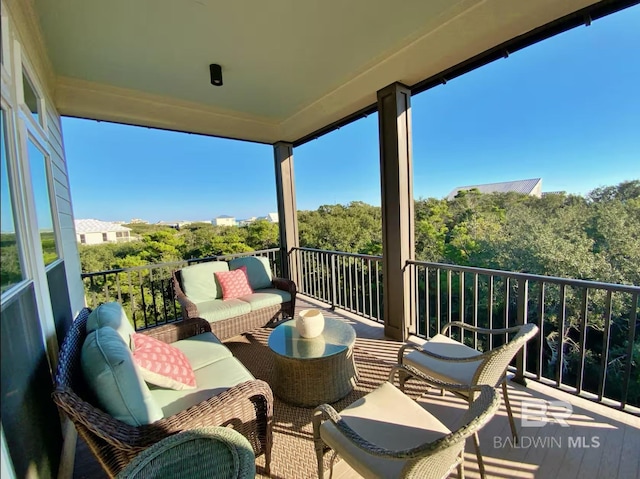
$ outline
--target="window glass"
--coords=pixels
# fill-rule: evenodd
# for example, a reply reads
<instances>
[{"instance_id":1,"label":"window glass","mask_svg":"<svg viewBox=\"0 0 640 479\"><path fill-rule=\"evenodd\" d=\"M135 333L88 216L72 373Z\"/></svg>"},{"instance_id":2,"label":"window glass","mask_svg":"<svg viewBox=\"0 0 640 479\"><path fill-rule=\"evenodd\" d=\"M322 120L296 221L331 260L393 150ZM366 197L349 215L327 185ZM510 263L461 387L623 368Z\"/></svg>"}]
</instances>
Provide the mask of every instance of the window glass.
<instances>
[{"instance_id":1,"label":"window glass","mask_svg":"<svg viewBox=\"0 0 640 479\"><path fill-rule=\"evenodd\" d=\"M33 86L26 73L23 70L23 83L24 101L36 121L39 122L39 98L34 87Z\"/></svg>"},{"instance_id":2,"label":"window glass","mask_svg":"<svg viewBox=\"0 0 640 479\"><path fill-rule=\"evenodd\" d=\"M24 274L20 259L19 244L15 227L13 204L9 188L8 167L8 163L6 151L6 129L5 112L0 109L0 143L1 163L0 186L0 207L1 211L0 226L0 272L1 282L0 291L3 292L12 286L24 279Z\"/></svg>"},{"instance_id":3,"label":"window glass","mask_svg":"<svg viewBox=\"0 0 640 479\"><path fill-rule=\"evenodd\" d=\"M29 139L28 146L28 154L31 173L38 225L43 252L45 266L55 261L58 257L58 251L53 226L53 211L51 199L49 193L46 157L42 151Z\"/></svg>"}]
</instances>

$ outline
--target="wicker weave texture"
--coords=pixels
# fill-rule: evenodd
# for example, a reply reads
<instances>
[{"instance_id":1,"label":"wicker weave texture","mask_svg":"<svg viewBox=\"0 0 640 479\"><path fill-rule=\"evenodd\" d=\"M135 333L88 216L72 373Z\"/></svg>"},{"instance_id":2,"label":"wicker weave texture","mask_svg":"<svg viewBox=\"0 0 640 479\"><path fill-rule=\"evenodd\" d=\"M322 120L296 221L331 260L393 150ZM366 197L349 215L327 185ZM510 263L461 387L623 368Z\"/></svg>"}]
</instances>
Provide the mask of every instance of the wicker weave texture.
<instances>
[{"instance_id":1,"label":"wicker weave texture","mask_svg":"<svg viewBox=\"0 0 640 479\"><path fill-rule=\"evenodd\" d=\"M272 389L278 398L290 404L305 407L316 406L323 403L332 403L344 397L353 389L356 384L358 377L353 355L353 344L341 352L327 357L308 359L290 358L274 353L275 379Z\"/></svg>"},{"instance_id":2,"label":"wicker weave texture","mask_svg":"<svg viewBox=\"0 0 640 479\"><path fill-rule=\"evenodd\" d=\"M86 323L90 310L85 307L74 321L63 343L60 353L53 398L60 410L70 418L83 438L108 474L115 476L138 454L150 446L171 435L190 429L211 426L230 426L248 439L256 454L265 454L265 463L268 470L271 457L273 398L269 385L263 381L255 380L245 382L175 415L144 426L130 426L115 419L100 409L85 383L80 363L81 348L86 336ZM185 338L209 328L207 321L194 319L179 322L142 332L162 339Z\"/></svg>"},{"instance_id":3,"label":"wicker weave texture","mask_svg":"<svg viewBox=\"0 0 640 479\"><path fill-rule=\"evenodd\" d=\"M435 441L422 444L406 450L389 450L370 442L361 436L358 431L353 429L343 420L338 412L331 405L324 404L315 409L313 422L314 432L314 440L318 463L318 477L324 477L324 457L327 447L321 437L320 426L325 419L331 421L345 438L372 457L404 461L404 465L400 473L400 478L431 479L439 479L448 476L451 471L462 464L463 460L464 447L466 438L474 434L492 418L499 406L499 398L495 390L488 386L479 386L477 397L462 419L460 427ZM394 404L393 407L402 408L402 404ZM406 401L413 401L408 396L404 396ZM384 421L385 417L380 417L379 421ZM348 462L348 457L343 458Z\"/></svg>"},{"instance_id":4,"label":"wicker weave texture","mask_svg":"<svg viewBox=\"0 0 640 479\"><path fill-rule=\"evenodd\" d=\"M294 282L283 278L273 278L271 287L289 292L291 296L291 301L264 308L231 318L211 323L212 331L219 339L224 340L266 325L279 319L284 315L292 318L294 314L297 289ZM182 288L182 283L181 270L175 270L172 274L173 285L176 297L181 306L183 318L186 319L194 318L199 316L197 306L187 297Z\"/></svg>"},{"instance_id":5,"label":"wicker weave texture","mask_svg":"<svg viewBox=\"0 0 640 479\"><path fill-rule=\"evenodd\" d=\"M145 450L139 455L124 469L118 474L118 479L159 479L181 477L196 479L253 479L256 473L254 453L247 439L235 431L222 427L209 427L182 432L164 439Z\"/></svg>"}]
</instances>

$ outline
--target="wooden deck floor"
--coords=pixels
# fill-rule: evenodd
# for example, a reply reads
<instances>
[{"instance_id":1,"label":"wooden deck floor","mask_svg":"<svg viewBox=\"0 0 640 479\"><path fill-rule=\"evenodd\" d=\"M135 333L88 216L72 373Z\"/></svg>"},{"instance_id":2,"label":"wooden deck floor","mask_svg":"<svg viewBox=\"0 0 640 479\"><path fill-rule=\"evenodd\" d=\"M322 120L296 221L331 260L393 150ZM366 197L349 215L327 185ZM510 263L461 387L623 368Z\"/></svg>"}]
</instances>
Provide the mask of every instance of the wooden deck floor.
<instances>
[{"instance_id":1,"label":"wooden deck floor","mask_svg":"<svg viewBox=\"0 0 640 479\"><path fill-rule=\"evenodd\" d=\"M622 479L640 478L640 418L566 393L530 380L526 387L509 381L509 395L521 438L520 445L514 445L510 438L510 430L505 406L502 404L498 413L480 433L481 448L488 478L572 478L589 479L593 478ZM337 313L327 310L326 316L334 315L348 320L356 329L360 345L367 344L368 352L386 360L395 361L399 343L384 338L382 325L365 320L348 313ZM465 401L447 393L443 398L438 391L433 390L422 397L419 402L449 427L453 427L467 405ZM555 421L541 425L521 427L521 415L523 402L543 402L562 419L565 408L555 401L568 402L574 410L566 420L566 427ZM466 447L465 460L465 477L474 478L480 477L473 445L470 439ZM333 479L353 479L362 477L341 460L334 468ZM310 300L306 304L299 307L309 307Z\"/></svg>"},{"instance_id":2,"label":"wooden deck floor","mask_svg":"<svg viewBox=\"0 0 640 479\"><path fill-rule=\"evenodd\" d=\"M521 437L521 444L514 446L510 439L510 431L504 404L486 427L480 433L480 441L488 477L499 478L556 478L569 479L612 478L627 479L640 478L640 418L636 416L585 400L529 380L527 387L509 382L509 394ZM365 345L368 352L386 360L394 362L400 343L384 339L382 325L358 317L349 313L332 311L312 300L300 298L296 309L319 307L325 309L325 316L340 318L350 323L356 330L359 346ZM566 427L557 422L525 427L520 424L523 401L550 404L549 410L563 411L554 401L565 401L572 405L573 412L566 420ZM449 427L453 427L467 403L449 394L441 397L439 391L432 391L421 398L420 403ZM76 455L74 478L93 478L106 477L86 447L79 443ZM473 446L469 441L465 455L465 475L470 478L480 478ZM342 460L334 466L333 479L353 479L361 477Z\"/></svg>"}]
</instances>

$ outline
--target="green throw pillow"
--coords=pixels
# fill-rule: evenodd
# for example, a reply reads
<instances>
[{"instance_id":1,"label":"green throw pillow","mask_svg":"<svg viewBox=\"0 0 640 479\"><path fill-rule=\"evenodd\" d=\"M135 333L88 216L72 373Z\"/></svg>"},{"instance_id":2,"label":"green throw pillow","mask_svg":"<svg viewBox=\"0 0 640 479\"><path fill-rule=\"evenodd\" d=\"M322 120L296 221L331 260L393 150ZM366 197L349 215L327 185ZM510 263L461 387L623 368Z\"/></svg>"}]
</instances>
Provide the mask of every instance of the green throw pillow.
<instances>
[{"instance_id":1,"label":"green throw pillow","mask_svg":"<svg viewBox=\"0 0 640 479\"><path fill-rule=\"evenodd\" d=\"M92 311L87 320L86 328L87 334L104 327L109 327L118 332L118 333L129 347L131 343L130 337L135 331L124 310L119 302L108 302L100 305Z\"/></svg>"},{"instance_id":2,"label":"green throw pillow","mask_svg":"<svg viewBox=\"0 0 640 479\"><path fill-rule=\"evenodd\" d=\"M85 380L94 394L103 410L115 418L129 425L136 426L152 423L163 418L163 413L151 395L149 390L134 362L131 351L118 332L110 327L103 327L92 332L87 336L83 345L81 355L81 365Z\"/></svg>"},{"instance_id":3,"label":"green throw pillow","mask_svg":"<svg viewBox=\"0 0 640 479\"><path fill-rule=\"evenodd\" d=\"M229 269L234 270L246 265L250 287L255 291L258 289L270 288L273 276L271 270L269 259L265 257L259 257L250 256L246 257L235 258L229 262Z\"/></svg>"},{"instance_id":4,"label":"green throw pillow","mask_svg":"<svg viewBox=\"0 0 640 479\"><path fill-rule=\"evenodd\" d=\"M181 271L182 285L185 295L194 303L222 298L222 290L217 282L214 273L217 272L229 271L229 267L227 263L223 261L213 261L202 263L185 267Z\"/></svg>"}]
</instances>

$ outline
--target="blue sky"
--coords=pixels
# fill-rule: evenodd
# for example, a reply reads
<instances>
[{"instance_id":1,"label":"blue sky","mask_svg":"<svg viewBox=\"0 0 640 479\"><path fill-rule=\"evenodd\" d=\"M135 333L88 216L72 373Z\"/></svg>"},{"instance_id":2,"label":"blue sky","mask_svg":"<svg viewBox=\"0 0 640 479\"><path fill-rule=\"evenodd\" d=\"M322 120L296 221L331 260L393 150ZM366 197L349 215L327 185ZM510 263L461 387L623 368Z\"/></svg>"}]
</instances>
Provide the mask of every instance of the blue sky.
<instances>
[{"instance_id":1,"label":"blue sky","mask_svg":"<svg viewBox=\"0 0 640 479\"><path fill-rule=\"evenodd\" d=\"M443 197L456 186L543 177L543 190L583 194L594 188L640 177L640 9L639 5L544 41L412 98L414 173L415 198ZM272 146L64 117L63 126L75 217L108 220L206 220L225 214L242 218L277 211ZM314 209L323 204L346 203L357 200L380 205L378 126L375 114L294 150L298 209Z\"/></svg>"}]
</instances>

